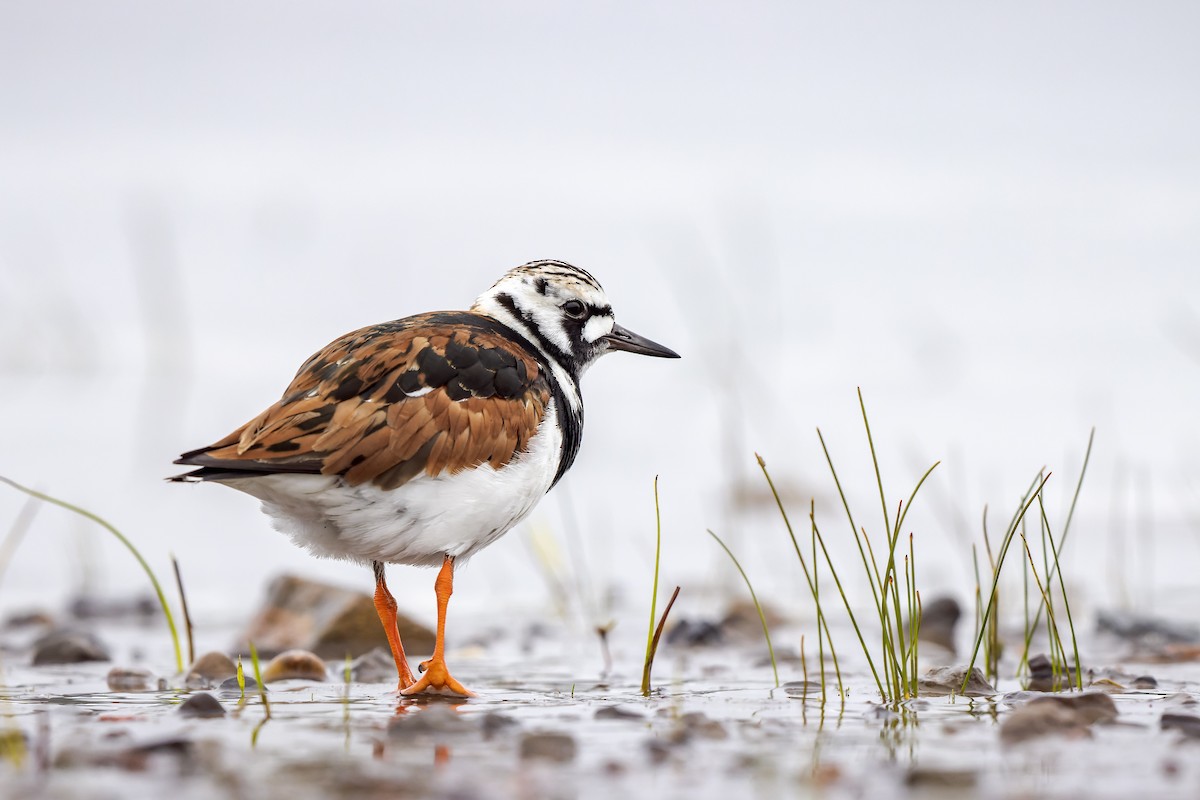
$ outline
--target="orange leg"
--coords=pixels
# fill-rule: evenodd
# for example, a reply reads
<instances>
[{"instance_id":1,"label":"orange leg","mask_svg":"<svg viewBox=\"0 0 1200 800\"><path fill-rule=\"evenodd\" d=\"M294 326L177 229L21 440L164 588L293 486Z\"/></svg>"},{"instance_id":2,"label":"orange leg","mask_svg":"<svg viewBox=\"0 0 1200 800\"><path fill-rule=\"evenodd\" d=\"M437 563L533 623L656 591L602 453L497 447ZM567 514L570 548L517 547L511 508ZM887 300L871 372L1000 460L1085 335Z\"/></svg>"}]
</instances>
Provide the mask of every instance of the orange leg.
<instances>
[{"instance_id":1,"label":"orange leg","mask_svg":"<svg viewBox=\"0 0 1200 800\"><path fill-rule=\"evenodd\" d=\"M444 658L444 642L445 622L448 602L453 590L453 578L454 558L447 555L435 583L438 611L437 629L433 657L423 664L424 674L415 684L403 689L401 693L405 695L413 695L430 689L445 691L464 696L475 696L449 674Z\"/></svg>"},{"instance_id":2,"label":"orange leg","mask_svg":"<svg viewBox=\"0 0 1200 800\"><path fill-rule=\"evenodd\" d=\"M388 640L397 669L399 681L397 691L401 691L414 684L415 680L408 665L397 627L397 605L393 596L387 588L384 575L384 566L382 562L372 562L376 581L374 603Z\"/></svg>"}]
</instances>

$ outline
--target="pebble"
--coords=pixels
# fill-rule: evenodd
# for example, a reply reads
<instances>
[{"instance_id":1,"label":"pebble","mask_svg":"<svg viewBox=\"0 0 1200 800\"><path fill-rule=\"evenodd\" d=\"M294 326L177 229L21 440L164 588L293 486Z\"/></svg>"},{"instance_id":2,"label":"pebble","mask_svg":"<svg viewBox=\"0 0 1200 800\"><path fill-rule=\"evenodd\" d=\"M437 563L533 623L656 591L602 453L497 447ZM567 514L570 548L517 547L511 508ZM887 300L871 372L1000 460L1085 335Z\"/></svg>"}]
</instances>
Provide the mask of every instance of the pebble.
<instances>
[{"instance_id":1,"label":"pebble","mask_svg":"<svg viewBox=\"0 0 1200 800\"><path fill-rule=\"evenodd\" d=\"M205 692L199 692L189 696L179 707L179 712L181 716L192 718L213 718L225 716L226 711L219 701L213 696Z\"/></svg>"},{"instance_id":2,"label":"pebble","mask_svg":"<svg viewBox=\"0 0 1200 800\"><path fill-rule=\"evenodd\" d=\"M68 629L58 629L43 636L34 643L33 665L72 664L93 661L110 661L110 655L104 644L93 633Z\"/></svg>"},{"instance_id":3,"label":"pebble","mask_svg":"<svg viewBox=\"0 0 1200 800\"><path fill-rule=\"evenodd\" d=\"M1200 738L1200 717L1187 714L1164 713L1160 721L1160 727L1164 730L1175 730L1180 732L1190 739Z\"/></svg>"},{"instance_id":4,"label":"pebble","mask_svg":"<svg viewBox=\"0 0 1200 800\"><path fill-rule=\"evenodd\" d=\"M1109 695L1099 692L1086 692L1069 696L1044 695L1036 697L1013 711L1002 722L1000 732L1003 741L1014 743L1052 734L1058 734L1078 736L1086 734L1088 727L1097 722L1109 722L1117 717L1117 708Z\"/></svg>"},{"instance_id":5,"label":"pebble","mask_svg":"<svg viewBox=\"0 0 1200 800\"><path fill-rule=\"evenodd\" d=\"M523 736L520 745L520 758L525 759L535 759L552 761L562 763L573 761L577 753L577 745L575 739L567 734L555 732L532 732Z\"/></svg>"},{"instance_id":6,"label":"pebble","mask_svg":"<svg viewBox=\"0 0 1200 800\"><path fill-rule=\"evenodd\" d=\"M973 789L978 781L977 773L968 769L930 767L917 765L910 767L905 777L905 784L910 789L918 789L930 791L949 790L963 791Z\"/></svg>"},{"instance_id":7,"label":"pebble","mask_svg":"<svg viewBox=\"0 0 1200 800\"><path fill-rule=\"evenodd\" d=\"M327 671L325 663L313 653L302 650L288 650L274 657L265 667L262 672L264 682L268 683L288 679L304 679L323 682L327 680Z\"/></svg>"},{"instance_id":8,"label":"pebble","mask_svg":"<svg viewBox=\"0 0 1200 800\"><path fill-rule=\"evenodd\" d=\"M497 734L504 731L519 725L518 721L511 717L497 712L489 712L483 715L481 722L481 729L485 739L490 739Z\"/></svg>"},{"instance_id":9,"label":"pebble","mask_svg":"<svg viewBox=\"0 0 1200 800\"><path fill-rule=\"evenodd\" d=\"M14 629L30 627L51 627L54 623L54 619L48 612L37 610L15 612L6 617L0 628L6 629Z\"/></svg>"},{"instance_id":10,"label":"pebble","mask_svg":"<svg viewBox=\"0 0 1200 800\"><path fill-rule=\"evenodd\" d=\"M949 597L938 597L922 607L920 626L918 630L918 636L921 641L938 645L951 653L955 653L955 630L961 615L961 608L956 599Z\"/></svg>"},{"instance_id":11,"label":"pebble","mask_svg":"<svg viewBox=\"0 0 1200 800\"><path fill-rule=\"evenodd\" d=\"M684 618L670 628L666 635L666 640L669 645L677 646L700 647L716 645L722 643L724 638L719 624L708 620L692 620Z\"/></svg>"},{"instance_id":12,"label":"pebble","mask_svg":"<svg viewBox=\"0 0 1200 800\"><path fill-rule=\"evenodd\" d=\"M213 651L205 654L196 659L189 669L184 681L187 688L208 688L214 684L236 675L236 665L231 658L224 653Z\"/></svg>"},{"instance_id":13,"label":"pebble","mask_svg":"<svg viewBox=\"0 0 1200 800\"><path fill-rule=\"evenodd\" d=\"M977 667L973 667L965 691L961 691L966 668L961 666L957 667L946 666L929 669L919 680L919 687L922 694L934 696L959 695L971 697L996 695L996 691L986 680L981 670Z\"/></svg>"},{"instance_id":14,"label":"pebble","mask_svg":"<svg viewBox=\"0 0 1200 800\"><path fill-rule=\"evenodd\" d=\"M106 680L109 690L115 692L138 692L151 691L158 683L152 672L145 668L125 667L114 667L108 672Z\"/></svg>"},{"instance_id":15,"label":"pebble","mask_svg":"<svg viewBox=\"0 0 1200 800\"><path fill-rule=\"evenodd\" d=\"M1132 683L1132 688L1143 690L1152 690L1158 688L1158 682L1153 676L1147 675L1135 677Z\"/></svg>"},{"instance_id":16,"label":"pebble","mask_svg":"<svg viewBox=\"0 0 1200 800\"><path fill-rule=\"evenodd\" d=\"M595 712L594 717L597 720L643 720L644 716L640 713L614 705L600 708Z\"/></svg>"},{"instance_id":17,"label":"pebble","mask_svg":"<svg viewBox=\"0 0 1200 800\"><path fill-rule=\"evenodd\" d=\"M791 698L819 697L821 693L821 686L820 682L812 681L790 681L782 684L781 687L787 696Z\"/></svg>"},{"instance_id":18,"label":"pebble","mask_svg":"<svg viewBox=\"0 0 1200 800\"><path fill-rule=\"evenodd\" d=\"M687 712L680 719L680 727L690 737L696 737L711 740L723 740L728 738L729 734L725 727L721 722L712 719L702 712Z\"/></svg>"},{"instance_id":19,"label":"pebble","mask_svg":"<svg viewBox=\"0 0 1200 800\"><path fill-rule=\"evenodd\" d=\"M389 650L377 647L360 656L351 663L351 680L360 683L376 683L395 682L399 679L394 660ZM339 674L345 672L339 669Z\"/></svg>"},{"instance_id":20,"label":"pebble","mask_svg":"<svg viewBox=\"0 0 1200 800\"><path fill-rule=\"evenodd\" d=\"M223 680L218 688L223 692L232 691L240 694L240 688L236 676ZM254 677L248 675L244 675L245 691L257 690L258 686L257 682Z\"/></svg>"}]
</instances>

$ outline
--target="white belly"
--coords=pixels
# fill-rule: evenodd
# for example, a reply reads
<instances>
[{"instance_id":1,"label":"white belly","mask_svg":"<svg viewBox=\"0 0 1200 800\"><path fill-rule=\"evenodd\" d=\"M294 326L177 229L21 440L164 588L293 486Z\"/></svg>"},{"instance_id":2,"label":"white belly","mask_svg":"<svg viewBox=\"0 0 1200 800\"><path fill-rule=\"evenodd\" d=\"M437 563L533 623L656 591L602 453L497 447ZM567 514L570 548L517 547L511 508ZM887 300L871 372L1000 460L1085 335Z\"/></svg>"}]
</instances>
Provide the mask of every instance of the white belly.
<instances>
[{"instance_id":1,"label":"white belly","mask_svg":"<svg viewBox=\"0 0 1200 800\"><path fill-rule=\"evenodd\" d=\"M376 561L414 565L439 566L446 554L462 560L496 540L526 517L549 489L558 469L562 440L552 401L536 434L530 440L528 449L498 471L487 464L455 474L432 477L422 474L397 489L386 492L370 484L349 487L337 476L282 474L232 480L226 484L257 497L276 528L316 555L365 562Z\"/></svg>"}]
</instances>

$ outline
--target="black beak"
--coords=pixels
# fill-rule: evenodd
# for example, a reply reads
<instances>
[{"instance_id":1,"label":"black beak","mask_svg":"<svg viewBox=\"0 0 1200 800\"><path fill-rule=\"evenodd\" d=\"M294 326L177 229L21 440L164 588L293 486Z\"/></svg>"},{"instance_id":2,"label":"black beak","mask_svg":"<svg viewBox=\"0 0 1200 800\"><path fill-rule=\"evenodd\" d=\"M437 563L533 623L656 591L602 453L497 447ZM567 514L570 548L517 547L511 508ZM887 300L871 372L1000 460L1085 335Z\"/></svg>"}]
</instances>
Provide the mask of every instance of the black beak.
<instances>
[{"instance_id":1,"label":"black beak","mask_svg":"<svg viewBox=\"0 0 1200 800\"><path fill-rule=\"evenodd\" d=\"M619 325L615 325L613 331L602 338L607 343L610 350L618 350L655 357L670 358L680 358L680 356L672 350L626 329Z\"/></svg>"}]
</instances>

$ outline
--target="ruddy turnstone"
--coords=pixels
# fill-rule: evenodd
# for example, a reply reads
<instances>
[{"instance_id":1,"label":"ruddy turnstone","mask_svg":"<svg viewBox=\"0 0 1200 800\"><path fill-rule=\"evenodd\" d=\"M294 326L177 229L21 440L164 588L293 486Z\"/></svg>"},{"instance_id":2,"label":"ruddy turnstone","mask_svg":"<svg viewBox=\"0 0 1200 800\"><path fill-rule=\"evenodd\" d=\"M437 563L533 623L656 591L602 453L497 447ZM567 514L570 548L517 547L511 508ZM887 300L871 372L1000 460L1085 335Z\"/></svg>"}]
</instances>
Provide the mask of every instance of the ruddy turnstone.
<instances>
[{"instance_id":1,"label":"ruddy turnstone","mask_svg":"<svg viewBox=\"0 0 1200 800\"><path fill-rule=\"evenodd\" d=\"M676 352L618 326L604 290L589 272L560 261L541 260L512 269L476 300L470 310L426 313L360 329L336 340L305 361L278 403L215 444L185 453L175 463L199 467L169 480L184 482L217 482L257 497L275 527L315 554L371 564L375 578L375 606L389 640L403 695L435 689L470 695L446 670L443 632L455 565L496 540L529 514L576 460L584 421L579 379L596 358L614 350L678 359ZM435 650L418 681L410 672L396 625L396 602L386 586L384 569L388 563L441 567L436 581L437 625Z\"/></svg>"}]
</instances>

